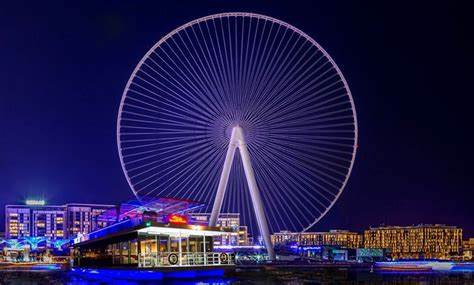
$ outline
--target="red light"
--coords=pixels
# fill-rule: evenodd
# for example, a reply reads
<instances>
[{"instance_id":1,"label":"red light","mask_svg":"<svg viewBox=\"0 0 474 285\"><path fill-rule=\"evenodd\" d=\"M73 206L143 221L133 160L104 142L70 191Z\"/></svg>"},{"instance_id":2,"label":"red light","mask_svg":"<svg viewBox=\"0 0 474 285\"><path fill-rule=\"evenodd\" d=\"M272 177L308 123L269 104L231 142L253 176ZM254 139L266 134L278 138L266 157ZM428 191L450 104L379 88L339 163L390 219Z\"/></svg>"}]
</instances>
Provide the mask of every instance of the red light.
<instances>
[{"instance_id":1,"label":"red light","mask_svg":"<svg viewBox=\"0 0 474 285\"><path fill-rule=\"evenodd\" d=\"M166 221L167 219L168 223L175 224L188 224L188 218L186 216L177 214L170 214L169 216L168 214Z\"/></svg>"}]
</instances>

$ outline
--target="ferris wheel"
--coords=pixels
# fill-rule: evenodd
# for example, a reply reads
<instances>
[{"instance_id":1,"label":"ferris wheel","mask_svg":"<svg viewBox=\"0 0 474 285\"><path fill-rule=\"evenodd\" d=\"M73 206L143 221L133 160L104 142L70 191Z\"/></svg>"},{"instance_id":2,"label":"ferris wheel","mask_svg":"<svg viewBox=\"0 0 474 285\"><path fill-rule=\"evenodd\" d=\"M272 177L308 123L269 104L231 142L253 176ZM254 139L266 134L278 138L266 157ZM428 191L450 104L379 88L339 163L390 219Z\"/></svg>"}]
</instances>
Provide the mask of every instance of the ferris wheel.
<instances>
[{"instance_id":1,"label":"ferris wheel","mask_svg":"<svg viewBox=\"0 0 474 285\"><path fill-rule=\"evenodd\" d=\"M263 15L248 13L223 13L196 19L174 30L162 38L148 51L135 68L125 88L121 101L117 125L118 150L124 173L131 188L138 198L163 196L196 200L208 203L201 211L212 213L210 223L215 224L218 213L240 213L241 221L255 237L260 232L269 250L269 233L285 230L296 231L308 230L324 216L334 204L346 185L354 163L358 136L356 114L350 90L344 77L332 58L317 42L300 30L282 21Z\"/></svg>"}]
</instances>

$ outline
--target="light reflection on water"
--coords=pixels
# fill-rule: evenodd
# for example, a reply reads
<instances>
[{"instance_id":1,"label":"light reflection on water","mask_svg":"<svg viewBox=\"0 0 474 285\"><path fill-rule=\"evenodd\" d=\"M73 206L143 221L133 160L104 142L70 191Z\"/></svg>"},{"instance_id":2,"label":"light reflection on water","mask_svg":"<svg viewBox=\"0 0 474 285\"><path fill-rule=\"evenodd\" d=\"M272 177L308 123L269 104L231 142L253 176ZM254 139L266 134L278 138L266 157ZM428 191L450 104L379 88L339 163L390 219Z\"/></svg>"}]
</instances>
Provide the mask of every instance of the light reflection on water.
<instances>
[{"instance_id":1,"label":"light reflection on water","mask_svg":"<svg viewBox=\"0 0 474 285\"><path fill-rule=\"evenodd\" d=\"M474 284L474 273L411 273L413 274L391 272L390 274L372 273L366 271L334 270L293 271L249 272L226 278L186 279L177 280L167 279L159 281L152 281L138 282L130 280L113 279L100 277L90 278L90 276L82 276L65 271L56 270L47 272L42 271L38 272L30 272L0 271L0 284L23 284L27 285L46 284L96 285L105 284L143 285L156 284L193 285L255 284L340 284L361 285L384 284L391 285L426 284Z\"/></svg>"}]
</instances>

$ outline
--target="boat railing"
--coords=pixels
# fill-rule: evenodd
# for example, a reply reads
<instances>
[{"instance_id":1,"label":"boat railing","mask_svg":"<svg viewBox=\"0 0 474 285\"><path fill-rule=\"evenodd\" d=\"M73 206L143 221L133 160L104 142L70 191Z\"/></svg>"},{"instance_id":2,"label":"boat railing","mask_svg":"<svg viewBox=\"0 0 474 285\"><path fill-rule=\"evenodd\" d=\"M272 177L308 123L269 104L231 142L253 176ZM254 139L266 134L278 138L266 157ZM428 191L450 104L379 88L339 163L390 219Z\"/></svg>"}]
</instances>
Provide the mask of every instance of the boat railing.
<instances>
[{"instance_id":1,"label":"boat railing","mask_svg":"<svg viewBox=\"0 0 474 285\"><path fill-rule=\"evenodd\" d=\"M235 254L219 252L180 252L161 252L159 253L141 253L139 256L139 267L145 268L178 266L208 266L231 265L235 265Z\"/></svg>"}]
</instances>

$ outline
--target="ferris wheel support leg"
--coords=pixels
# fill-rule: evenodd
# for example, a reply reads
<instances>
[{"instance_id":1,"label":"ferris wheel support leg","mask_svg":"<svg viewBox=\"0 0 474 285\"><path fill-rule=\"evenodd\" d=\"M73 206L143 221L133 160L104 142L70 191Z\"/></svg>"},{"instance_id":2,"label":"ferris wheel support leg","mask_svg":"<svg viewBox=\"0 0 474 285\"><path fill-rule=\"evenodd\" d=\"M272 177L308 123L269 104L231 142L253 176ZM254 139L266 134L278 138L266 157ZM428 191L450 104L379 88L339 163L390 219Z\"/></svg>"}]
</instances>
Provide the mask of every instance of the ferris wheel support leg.
<instances>
[{"instance_id":1,"label":"ferris wheel support leg","mask_svg":"<svg viewBox=\"0 0 474 285\"><path fill-rule=\"evenodd\" d=\"M223 169L221 175L209 222L209 226L216 226L218 217L220 213L225 192L229 177L230 172L234 157L235 151L238 147L242 160L245 174L249 189L252 202L260 233L262 235L267 251L270 260L275 260L276 258L267 222L264 211L263 205L255 177L246 143L244 137L242 128L239 126L235 126L232 131L228 150L227 151Z\"/></svg>"},{"instance_id":2,"label":"ferris wheel support leg","mask_svg":"<svg viewBox=\"0 0 474 285\"><path fill-rule=\"evenodd\" d=\"M239 148L242 159L244 170L249 188L252 202L255 213L257 219L257 223L265 244L268 256L270 260L275 260L276 258L274 249L271 241L270 234L267 222L264 211L263 205L259 191L256 181L253 169L251 164L249 155L248 150L245 143L242 140Z\"/></svg>"},{"instance_id":3,"label":"ferris wheel support leg","mask_svg":"<svg viewBox=\"0 0 474 285\"><path fill-rule=\"evenodd\" d=\"M232 142L233 135L231 136L231 142L227 151L223 169L221 174L219 183L218 188L214 202L209 222L209 226L213 227L216 226L218 217L220 213L229 177L231 168L233 162L235 151L237 146L236 142Z\"/></svg>"}]
</instances>

